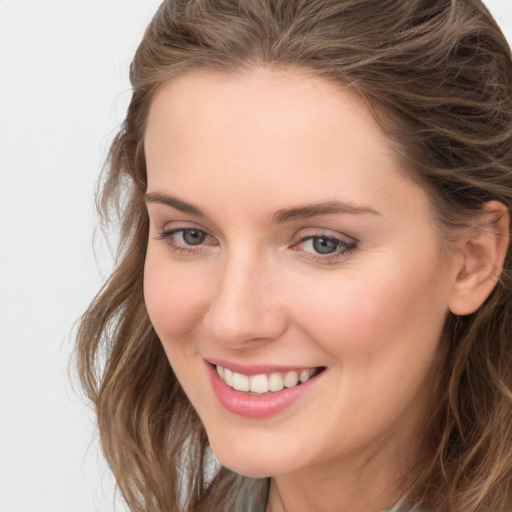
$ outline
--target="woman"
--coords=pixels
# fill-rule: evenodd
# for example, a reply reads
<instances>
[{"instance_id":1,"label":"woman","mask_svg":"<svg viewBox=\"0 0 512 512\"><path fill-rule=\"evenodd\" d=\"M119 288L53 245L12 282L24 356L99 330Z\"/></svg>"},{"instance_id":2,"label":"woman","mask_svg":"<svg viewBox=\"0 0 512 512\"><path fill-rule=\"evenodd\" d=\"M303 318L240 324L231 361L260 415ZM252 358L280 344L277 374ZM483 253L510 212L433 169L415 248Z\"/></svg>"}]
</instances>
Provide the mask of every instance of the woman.
<instances>
[{"instance_id":1,"label":"woman","mask_svg":"<svg viewBox=\"0 0 512 512\"><path fill-rule=\"evenodd\" d=\"M131 511L343 511L506 512L512 508L512 363L509 228L509 208L512 203L512 61L507 43L490 14L478 0L173 0L164 2L148 28L132 64L133 96L123 128L113 143L100 203L106 216L117 205L123 226L118 266L82 319L78 340L80 377L97 410L103 449Z\"/></svg>"}]
</instances>

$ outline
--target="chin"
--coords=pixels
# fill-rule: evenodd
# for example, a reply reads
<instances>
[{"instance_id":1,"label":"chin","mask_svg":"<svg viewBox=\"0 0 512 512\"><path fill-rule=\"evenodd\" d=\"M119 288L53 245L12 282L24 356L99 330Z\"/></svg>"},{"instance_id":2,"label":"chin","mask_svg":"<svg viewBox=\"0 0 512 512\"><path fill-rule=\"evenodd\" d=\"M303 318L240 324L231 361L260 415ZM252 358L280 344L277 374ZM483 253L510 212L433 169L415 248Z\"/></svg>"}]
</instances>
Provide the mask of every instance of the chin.
<instances>
[{"instance_id":1,"label":"chin","mask_svg":"<svg viewBox=\"0 0 512 512\"><path fill-rule=\"evenodd\" d=\"M294 469L287 464L285 455L274 450L265 450L259 445L246 443L242 444L238 444L231 439L221 439L223 440L210 439L210 446L216 458L222 465L235 472L251 478L265 478L289 472Z\"/></svg>"},{"instance_id":2,"label":"chin","mask_svg":"<svg viewBox=\"0 0 512 512\"><path fill-rule=\"evenodd\" d=\"M268 464L262 464L261 462L238 460L232 457L228 457L227 460L216 455L217 459L222 465L235 472L244 476L257 479L262 478L267 478L275 476L273 471L269 471L269 467Z\"/></svg>"}]
</instances>

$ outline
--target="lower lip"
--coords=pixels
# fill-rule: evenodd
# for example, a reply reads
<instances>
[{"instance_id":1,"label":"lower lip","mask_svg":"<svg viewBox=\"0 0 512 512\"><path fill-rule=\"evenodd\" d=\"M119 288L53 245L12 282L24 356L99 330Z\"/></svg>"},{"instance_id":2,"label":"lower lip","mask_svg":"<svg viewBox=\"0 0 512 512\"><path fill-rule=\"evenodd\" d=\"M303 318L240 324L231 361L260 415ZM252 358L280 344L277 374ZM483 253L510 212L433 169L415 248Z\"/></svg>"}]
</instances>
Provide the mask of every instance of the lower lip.
<instances>
[{"instance_id":1,"label":"lower lip","mask_svg":"<svg viewBox=\"0 0 512 512\"><path fill-rule=\"evenodd\" d=\"M321 374L316 375L304 383L291 388L284 388L283 390L263 395L251 395L245 392L235 390L226 384L220 377L217 372L215 367L206 362L208 369L209 377L215 394L223 407L232 413L251 418L264 418L276 415L292 405L306 394L315 383Z\"/></svg>"}]
</instances>

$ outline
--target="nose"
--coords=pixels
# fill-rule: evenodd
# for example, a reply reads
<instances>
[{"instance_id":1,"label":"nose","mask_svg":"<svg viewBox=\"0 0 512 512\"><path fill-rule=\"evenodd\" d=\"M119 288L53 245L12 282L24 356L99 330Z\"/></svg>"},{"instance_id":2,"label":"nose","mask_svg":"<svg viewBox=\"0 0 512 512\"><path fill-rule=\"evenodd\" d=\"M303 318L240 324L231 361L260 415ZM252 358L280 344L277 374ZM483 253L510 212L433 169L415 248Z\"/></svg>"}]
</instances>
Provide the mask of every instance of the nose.
<instances>
[{"instance_id":1,"label":"nose","mask_svg":"<svg viewBox=\"0 0 512 512\"><path fill-rule=\"evenodd\" d=\"M246 254L226 258L222 269L216 282L210 305L204 317L204 325L209 335L218 343L230 348L246 348L250 344L267 342L280 337L287 327L287 316L281 300L282 285L277 270L268 262L264 261L260 258Z\"/></svg>"}]
</instances>

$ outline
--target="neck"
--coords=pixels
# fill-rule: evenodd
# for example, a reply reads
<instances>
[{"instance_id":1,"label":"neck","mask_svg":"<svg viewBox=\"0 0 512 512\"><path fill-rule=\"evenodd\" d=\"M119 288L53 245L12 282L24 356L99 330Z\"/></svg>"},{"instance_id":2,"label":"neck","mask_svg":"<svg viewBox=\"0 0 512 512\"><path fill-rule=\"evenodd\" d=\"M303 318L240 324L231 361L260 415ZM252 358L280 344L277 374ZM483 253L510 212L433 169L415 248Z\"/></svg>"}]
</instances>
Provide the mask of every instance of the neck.
<instances>
[{"instance_id":1,"label":"neck","mask_svg":"<svg viewBox=\"0 0 512 512\"><path fill-rule=\"evenodd\" d=\"M341 464L339 460L328 464L323 463L321 468L315 467L305 468L294 474L277 476L271 479L267 512L379 512L393 507L399 500L403 491L403 475L399 470L407 468L406 453L402 453L403 460L390 460L384 448L363 459L347 461Z\"/></svg>"}]
</instances>

